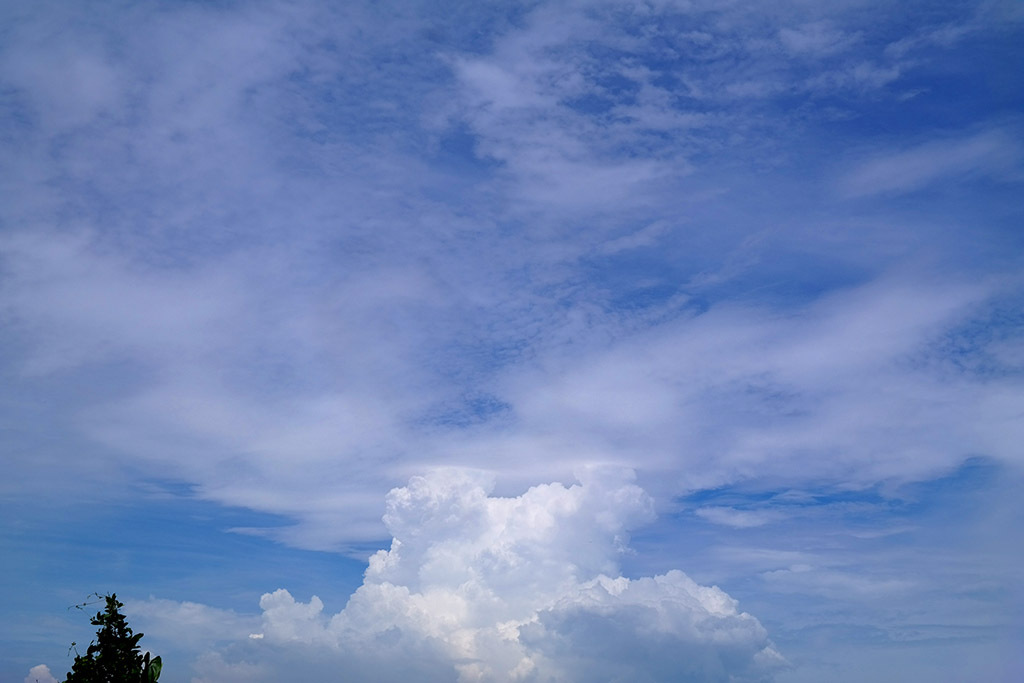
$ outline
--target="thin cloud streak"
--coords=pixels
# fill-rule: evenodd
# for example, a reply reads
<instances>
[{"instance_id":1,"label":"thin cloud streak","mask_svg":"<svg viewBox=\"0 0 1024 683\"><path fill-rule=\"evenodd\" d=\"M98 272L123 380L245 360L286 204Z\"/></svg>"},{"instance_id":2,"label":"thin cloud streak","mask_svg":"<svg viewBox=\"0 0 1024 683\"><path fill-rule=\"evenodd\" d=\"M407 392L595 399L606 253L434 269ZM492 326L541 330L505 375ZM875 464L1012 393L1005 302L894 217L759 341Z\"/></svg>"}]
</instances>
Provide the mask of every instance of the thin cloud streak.
<instances>
[{"instance_id":1,"label":"thin cloud streak","mask_svg":"<svg viewBox=\"0 0 1024 683\"><path fill-rule=\"evenodd\" d=\"M930 142L911 149L882 156L865 162L848 174L839 184L844 197L855 198L884 193L899 194L911 192L943 180L969 180L979 177L992 177L997 180L1013 180L1020 183L1019 171L1020 153L1019 137L997 128L979 133L968 138Z\"/></svg>"}]
</instances>

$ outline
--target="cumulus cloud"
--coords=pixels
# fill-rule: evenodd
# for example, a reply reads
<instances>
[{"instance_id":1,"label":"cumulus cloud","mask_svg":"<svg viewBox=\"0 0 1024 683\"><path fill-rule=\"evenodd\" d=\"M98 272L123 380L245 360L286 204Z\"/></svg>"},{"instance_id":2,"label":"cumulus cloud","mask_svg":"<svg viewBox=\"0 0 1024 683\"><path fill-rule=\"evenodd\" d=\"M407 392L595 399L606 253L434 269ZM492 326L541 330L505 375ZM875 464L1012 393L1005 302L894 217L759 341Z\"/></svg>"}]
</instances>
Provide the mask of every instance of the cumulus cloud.
<instances>
[{"instance_id":1,"label":"cumulus cloud","mask_svg":"<svg viewBox=\"0 0 1024 683\"><path fill-rule=\"evenodd\" d=\"M450 468L435 470L389 492L384 520L393 536L391 547L372 556L363 582L340 613L328 617L319 597L301 603L283 588L261 597L262 629L238 645L246 660L233 663L219 655L202 658L199 669L230 678L239 666L252 676L272 678L278 667L294 667L296 656L313 668L334 660L351 671L374 670L375 680L400 680L422 663L433 671L427 680L480 681L700 680L707 681L751 681L768 679L784 662L756 618L739 610L737 602L716 587L701 586L676 569L659 576L631 579L620 575L618 559L627 549L628 531L652 518L652 502L627 469L594 467L578 473L578 485L536 485L517 497L494 497L492 478L478 471Z\"/></svg>"},{"instance_id":2,"label":"cumulus cloud","mask_svg":"<svg viewBox=\"0 0 1024 683\"><path fill-rule=\"evenodd\" d=\"M716 587L699 586L679 570L672 570L663 575L634 580L599 578L584 585L549 608L539 611L536 622L522 629L521 640L557 663L565 680L664 681L690 680L713 681L761 680L785 661L767 642L765 630L753 616L738 611L736 601Z\"/></svg>"},{"instance_id":3,"label":"cumulus cloud","mask_svg":"<svg viewBox=\"0 0 1024 683\"><path fill-rule=\"evenodd\" d=\"M24 683L57 683L56 679L52 674L47 666L41 664L31 668L28 675L24 680Z\"/></svg>"}]
</instances>

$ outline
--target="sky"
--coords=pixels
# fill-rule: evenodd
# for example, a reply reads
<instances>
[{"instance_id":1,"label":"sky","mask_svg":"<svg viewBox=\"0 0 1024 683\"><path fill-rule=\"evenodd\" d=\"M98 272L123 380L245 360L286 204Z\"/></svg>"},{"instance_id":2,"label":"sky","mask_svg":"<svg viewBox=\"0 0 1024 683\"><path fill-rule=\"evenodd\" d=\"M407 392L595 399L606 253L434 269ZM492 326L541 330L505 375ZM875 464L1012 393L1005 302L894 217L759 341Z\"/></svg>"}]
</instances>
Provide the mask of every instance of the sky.
<instances>
[{"instance_id":1,"label":"sky","mask_svg":"<svg viewBox=\"0 0 1024 683\"><path fill-rule=\"evenodd\" d=\"M873 0L492 2L60 1L0 2L0 578L0 682L59 681L91 634L89 594L116 592L144 646L163 657L166 683L215 683L320 680L456 682L1008 682L1024 678L1024 502L1024 8L1014 0L880 2Z\"/></svg>"}]
</instances>

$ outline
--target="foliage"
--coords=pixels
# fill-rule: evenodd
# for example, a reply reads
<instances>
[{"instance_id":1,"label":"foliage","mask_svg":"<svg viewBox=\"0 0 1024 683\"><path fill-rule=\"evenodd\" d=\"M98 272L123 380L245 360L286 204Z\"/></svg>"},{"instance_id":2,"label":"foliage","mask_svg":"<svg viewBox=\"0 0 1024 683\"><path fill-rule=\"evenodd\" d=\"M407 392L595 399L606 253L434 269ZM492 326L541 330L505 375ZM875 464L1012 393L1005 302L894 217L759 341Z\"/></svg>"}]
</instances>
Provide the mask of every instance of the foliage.
<instances>
[{"instance_id":1,"label":"foliage","mask_svg":"<svg viewBox=\"0 0 1024 683\"><path fill-rule=\"evenodd\" d=\"M154 683L159 677L163 662L159 656L151 658L150 653L142 653L138 643L144 634L134 634L119 610L124 604L116 600L116 594L102 596L96 595L106 603L105 610L96 614L91 620L91 624L99 627L95 640L91 642L85 655L77 654L72 669L68 674L65 683Z\"/></svg>"}]
</instances>

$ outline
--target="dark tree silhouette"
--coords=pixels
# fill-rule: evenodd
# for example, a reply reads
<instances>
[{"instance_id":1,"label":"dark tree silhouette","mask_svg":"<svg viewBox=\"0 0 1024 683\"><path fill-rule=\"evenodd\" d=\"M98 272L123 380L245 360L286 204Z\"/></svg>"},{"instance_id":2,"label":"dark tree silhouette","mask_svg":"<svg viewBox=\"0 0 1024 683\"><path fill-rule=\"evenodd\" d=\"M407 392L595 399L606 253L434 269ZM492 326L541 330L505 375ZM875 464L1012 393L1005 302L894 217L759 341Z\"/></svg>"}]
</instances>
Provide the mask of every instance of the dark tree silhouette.
<instances>
[{"instance_id":1,"label":"dark tree silhouette","mask_svg":"<svg viewBox=\"0 0 1024 683\"><path fill-rule=\"evenodd\" d=\"M98 627L96 639L91 642L85 655L77 655L73 664L72 671L68 673L65 683L153 683L158 679L162 666L160 656L151 659L149 653L143 654L138 644L143 634L134 634L119 610L124 605L116 600L116 594L102 596L96 595L106 602L105 610L96 614L91 620L91 624Z\"/></svg>"}]
</instances>

